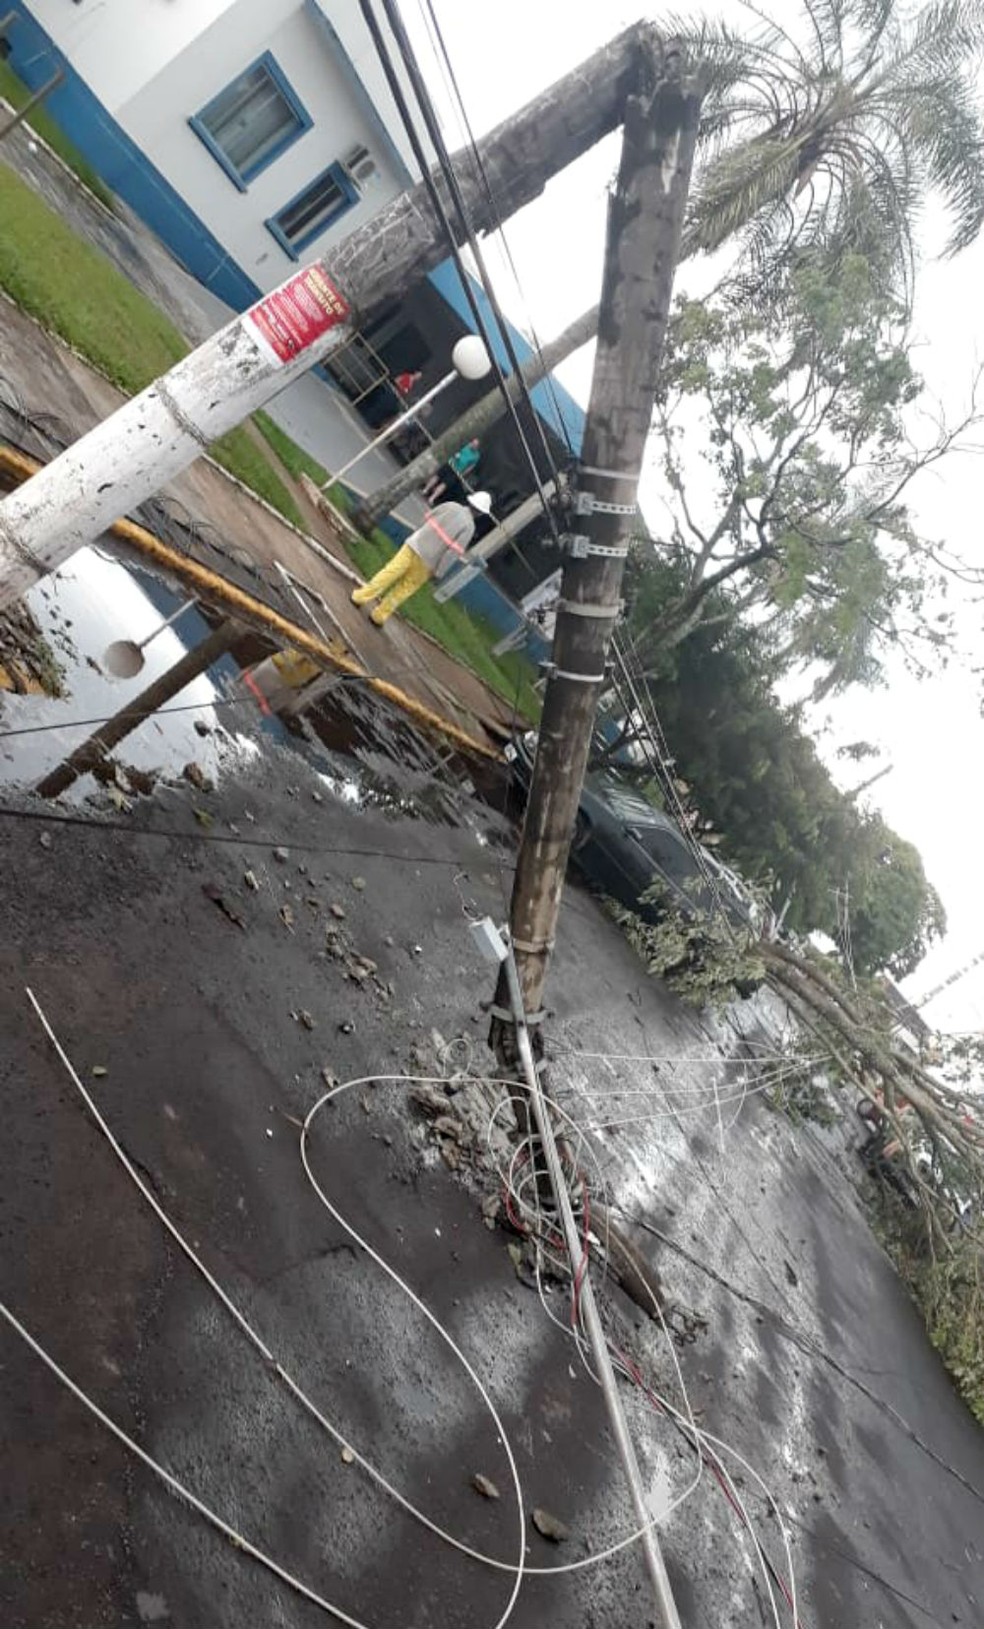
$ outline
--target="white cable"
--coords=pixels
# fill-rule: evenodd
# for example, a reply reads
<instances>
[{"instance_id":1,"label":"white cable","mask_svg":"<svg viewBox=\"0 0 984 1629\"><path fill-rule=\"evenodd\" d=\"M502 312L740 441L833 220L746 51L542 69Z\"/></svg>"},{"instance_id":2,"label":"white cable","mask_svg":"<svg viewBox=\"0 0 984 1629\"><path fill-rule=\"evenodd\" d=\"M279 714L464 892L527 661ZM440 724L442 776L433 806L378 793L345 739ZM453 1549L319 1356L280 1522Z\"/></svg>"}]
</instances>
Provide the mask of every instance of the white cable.
<instances>
[{"instance_id":1,"label":"white cable","mask_svg":"<svg viewBox=\"0 0 984 1629\"><path fill-rule=\"evenodd\" d=\"M168 1232L230 1313L235 1322L310 1415L415 1520L459 1552L488 1567L513 1574L515 1582L508 1607L494 1628L501 1629L511 1612L523 1575L546 1577L600 1564L641 1537L637 1530L614 1546L559 1567L531 1568L526 1563L522 1492L509 1441L491 1399L463 1353L408 1286L407 1291L451 1346L476 1384L495 1422L513 1472L522 1526L522 1545L519 1565L493 1558L455 1538L413 1505L327 1418L279 1362L171 1220L120 1145L68 1057L31 989L25 992L58 1057L114 1153ZM224 1533L227 1525L108 1418L40 1347L6 1307L2 1308L5 1316L72 1391L122 1440ZM373 1082L380 1084L446 1084L446 1077L373 1074L339 1084L323 1094L307 1117L305 1127L330 1097ZM328 1202L304 1162L315 1191L343 1227L399 1284L401 1280ZM293 1585L293 1578L244 1538L241 1546ZM316 1602L361 1629L366 1629L298 1582L298 1588ZM507 1083L525 1090L524 1081ZM229 1532L235 1542L240 1542L240 1535Z\"/></svg>"},{"instance_id":2,"label":"white cable","mask_svg":"<svg viewBox=\"0 0 984 1629\"><path fill-rule=\"evenodd\" d=\"M354 1629L368 1629L364 1623L325 1599L241 1534L201 1500L183 1483L151 1456L87 1395L19 1321L6 1305L0 1301L0 1313L54 1375L112 1434L153 1472L178 1496L185 1501L237 1547L252 1557L297 1592L320 1608Z\"/></svg>"},{"instance_id":3,"label":"white cable","mask_svg":"<svg viewBox=\"0 0 984 1629\"><path fill-rule=\"evenodd\" d=\"M55 1051L115 1154L155 1213L249 1339L307 1411L405 1511L450 1546L482 1564L514 1574L513 1590L495 1629L502 1629L513 1609L524 1575L545 1576L577 1571L611 1558L640 1537L639 1531L598 1553L558 1567L532 1568L525 1565L525 1525L521 1485L508 1437L490 1396L464 1353L417 1295L331 1204L315 1179L307 1159L306 1135L317 1113L333 1096L371 1082L439 1084L444 1077L367 1076L343 1083L324 1093L308 1114L302 1134L302 1159L315 1192L341 1226L411 1298L454 1352L479 1391L495 1423L509 1461L520 1518L520 1566L490 1557L455 1539L413 1506L329 1421L281 1365L180 1233L124 1152L66 1054L31 989L26 990L29 999ZM236 1530L142 1448L80 1388L2 1302L0 1311L13 1329L78 1400L175 1493L184 1499L224 1536L312 1603L355 1629L367 1629L363 1623L324 1598ZM697 1426L673 1343L657 1301L650 1291L656 1313L664 1329L686 1409L685 1415L661 1398L659 1403L693 1433L694 1440L714 1443L735 1458L761 1486L777 1515L789 1565L791 1594L796 1601L789 1535L777 1503L759 1474L734 1449ZM594 1151L584 1145L583 1131L558 1104L550 1105L568 1125L594 1164L598 1164ZM692 1482L650 1525L664 1521L697 1488L701 1468ZM581 1348L582 1338L577 1330L566 1328L547 1307L538 1269L537 1282L542 1306L552 1321ZM761 1556L761 1549L749 1520L749 1530ZM511 1082L518 1087L525 1091L525 1083Z\"/></svg>"}]
</instances>

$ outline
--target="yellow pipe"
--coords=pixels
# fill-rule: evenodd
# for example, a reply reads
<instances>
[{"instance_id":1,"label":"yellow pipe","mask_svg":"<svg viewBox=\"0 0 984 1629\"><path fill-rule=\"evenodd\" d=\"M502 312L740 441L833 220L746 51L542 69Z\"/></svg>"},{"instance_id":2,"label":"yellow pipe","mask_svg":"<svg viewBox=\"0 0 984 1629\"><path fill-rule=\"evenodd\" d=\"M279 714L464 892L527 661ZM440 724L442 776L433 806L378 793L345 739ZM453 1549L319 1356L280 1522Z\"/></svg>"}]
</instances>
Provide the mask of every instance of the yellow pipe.
<instances>
[{"instance_id":1,"label":"yellow pipe","mask_svg":"<svg viewBox=\"0 0 984 1629\"><path fill-rule=\"evenodd\" d=\"M329 645L207 567L165 544L144 528L123 517L109 528L112 534L164 568L181 577L205 597L216 600L248 622L258 624L317 660L320 664L365 681L368 687L426 726L435 729L472 752L499 762L501 754L387 681L375 677L356 662L333 651ZM42 466L30 456L0 444L0 468L20 482L37 473Z\"/></svg>"}]
</instances>

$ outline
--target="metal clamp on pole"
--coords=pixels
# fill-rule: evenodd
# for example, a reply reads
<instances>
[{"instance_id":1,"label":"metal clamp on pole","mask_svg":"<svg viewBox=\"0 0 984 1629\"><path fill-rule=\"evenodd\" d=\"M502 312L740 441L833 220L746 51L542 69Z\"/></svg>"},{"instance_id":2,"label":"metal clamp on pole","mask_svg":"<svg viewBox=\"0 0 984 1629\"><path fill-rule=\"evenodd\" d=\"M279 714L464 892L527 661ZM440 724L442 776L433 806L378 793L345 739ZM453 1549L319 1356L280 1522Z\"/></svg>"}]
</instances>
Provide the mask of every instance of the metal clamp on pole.
<instances>
[{"instance_id":1,"label":"metal clamp on pole","mask_svg":"<svg viewBox=\"0 0 984 1629\"><path fill-rule=\"evenodd\" d=\"M595 544L586 534L576 533L565 533L561 538L562 546L571 558L579 559L591 557L626 558L629 552L629 544L613 546Z\"/></svg>"},{"instance_id":2,"label":"metal clamp on pole","mask_svg":"<svg viewBox=\"0 0 984 1629\"><path fill-rule=\"evenodd\" d=\"M611 502L597 498L593 493L585 491L577 491L574 496L573 512L580 516L589 516L593 514L601 514L619 516L630 516L638 513L638 506L635 502L627 504Z\"/></svg>"},{"instance_id":3,"label":"metal clamp on pole","mask_svg":"<svg viewBox=\"0 0 984 1629\"><path fill-rule=\"evenodd\" d=\"M634 481L638 478L636 473L615 470L583 465L578 465L576 474L585 474L597 477L615 480Z\"/></svg>"},{"instance_id":4,"label":"metal clamp on pole","mask_svg":"<svg viewBox=\"0 0 984 1629\"><path fill-rule=\"evenodd\" d=\"M624 607L624 601L620 599L616 602L602 605L572 601L562 598L556 602L556 611L582 618L603 619L615 619L620 615Z\"/></svg>"},{"instance_id":5,"label":"metal clamp on pole","mask_svg":"<svg viewBox=\"0 0 984 1629\"><path fill-rule=\"evenodd\" d=\"M595 675L571 672L557 668L556 664L548 661L541 664L542 669L548 677L557 678L579 683L592 684L604 682L607 677L606 671Z\"/></svg>"}]
</instances>

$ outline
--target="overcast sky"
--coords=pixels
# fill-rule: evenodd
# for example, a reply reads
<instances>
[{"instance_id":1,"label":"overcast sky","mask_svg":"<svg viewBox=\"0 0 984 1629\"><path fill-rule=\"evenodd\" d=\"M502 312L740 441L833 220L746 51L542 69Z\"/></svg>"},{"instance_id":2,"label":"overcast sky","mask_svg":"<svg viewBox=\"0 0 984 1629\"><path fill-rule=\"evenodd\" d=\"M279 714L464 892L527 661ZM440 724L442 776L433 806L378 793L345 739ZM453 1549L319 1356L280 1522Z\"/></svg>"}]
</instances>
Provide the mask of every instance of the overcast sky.
<instances>
[{"instance_id":1,"label":"overcast sky","mask_svg":"<svg viewBox=\"0 0 984 1629\"><path fill-rule=\"evenodd\" d=\"M981 823L978 789L984 786L984 726L979 709L980 675L975 681L967 666L953 666L945 674L917 683L900 668L887 688L854 692L824 713L833 726L820 745L842 785L863 779L865 771L832 758L836 743L864 738L880 746L896 767L871 793L893 828L917 844L949 915L948 934L906 986L917 999L984 947L984 874L974 833ZM502 0L481 15L453 0L433 1L472 124L479 135L640 15L636 6L597 7L565 0ZM507 224L507 237L522 288L518 291L503 258L490 246L488 260L504 306L516 323L548 340L599 297L607 185L618 163L618 137L614 136L550 184L544 196ZM918 366L935 398L952 419L965 411L975 364L984 351L980 290L984 284L984 240L953 262L930 262L920 274L914 325ZM968 561L984 563L978 518L984 505L984 457L956 456L912 491L912 507L924 535L945 540ZM978 970L928 1007L925 1015L943 1029L984 1028L984 969ZM452 149L464 139L437 60L428 47L423 0L404 0L404 13L411 27ZM557 372L576 398L586 403L592 355L588 348ZM981 649L981 611L965 605L966 646ZM734 0L701 9L737 22L743 10ZM700 292L698 267L683 269L677 286ZM642 483L653 513L657 478L652 469ZM784 15L786 0L772 0Z\"/></svg>"}]
</instances>

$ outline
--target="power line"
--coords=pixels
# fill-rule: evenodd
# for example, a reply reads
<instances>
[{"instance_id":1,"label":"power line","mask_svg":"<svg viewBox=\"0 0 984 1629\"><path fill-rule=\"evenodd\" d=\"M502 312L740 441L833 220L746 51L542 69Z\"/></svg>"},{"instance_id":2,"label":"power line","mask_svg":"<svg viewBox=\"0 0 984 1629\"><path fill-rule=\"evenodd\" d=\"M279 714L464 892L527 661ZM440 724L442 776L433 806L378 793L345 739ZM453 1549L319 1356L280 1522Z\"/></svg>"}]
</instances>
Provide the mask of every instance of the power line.
<instances>
[{"instance_id":1,"label":"power line","mask_svg":"<svg viewBox=\"0 0 984 1629\"><path fill-rule=\"evenodd\" d=\"M446 79L457 105L460 121L483 185L498 237L518 293L523 302L532 347L542 366L543 362L542 347L531 318L529 304L524 293L494 192L480 148L476 140L441 27L432 0L417 0L438 58L443 64ZM552 374L543 369L542 383L547 389L571 459L575 460L577 456L557 394Z\"/></svg>"},{"instance_id":2,"label":"power line","mask_svg":"<svg viewBox=\"0 0 984 1629\"><path fill-rule=\"evenodd\" d=\"M362 12L410 141L435 213L442 227L479 335L483 339L517 436L532 475L540 501L558 545L559 531L514 401L510 399L504 375L462 259L458 241L435 181L416 124L397 74L389 48L369 0L360 0ZM465 204L420 71L400 18L391 0L382 1L414 90L444 178L459 217L460 229L480 264L481 252L467 216ZM485 290L500 328L504 347L516 358L494 293L487 284ZM528 391L514 359L521 394L528 400Z\"/></svg>"},{"instance_id":3,"label":"power line","mask_svg":"<svg viewBox=\"0 0 984 1629\"><path fill-rule=\"evenodd\" d=\"M542 424L525 381L506 318L499 303L468 209L432 100L412 44L408 36L396 0L381 0L389 20L423 114L426 127L449 187L461 227L475 260L483 287L492 309L501 338L534 427L538 433L549 468L556 478L558 473ZM477 164L491 204L494 219L498 222L498 213L482 159L469 129L469 135ZM466 294L477 318L477 308L466 285Z\"/></svg>"}]
</instances>

